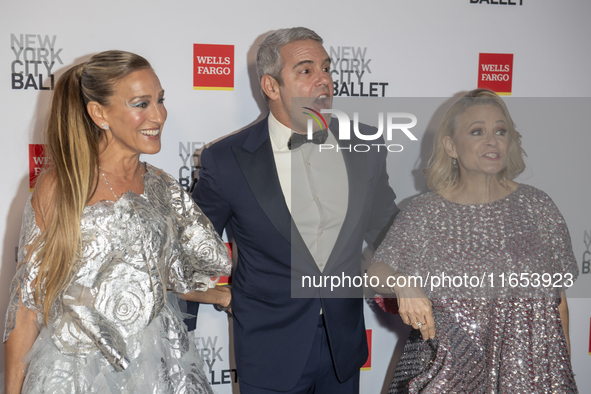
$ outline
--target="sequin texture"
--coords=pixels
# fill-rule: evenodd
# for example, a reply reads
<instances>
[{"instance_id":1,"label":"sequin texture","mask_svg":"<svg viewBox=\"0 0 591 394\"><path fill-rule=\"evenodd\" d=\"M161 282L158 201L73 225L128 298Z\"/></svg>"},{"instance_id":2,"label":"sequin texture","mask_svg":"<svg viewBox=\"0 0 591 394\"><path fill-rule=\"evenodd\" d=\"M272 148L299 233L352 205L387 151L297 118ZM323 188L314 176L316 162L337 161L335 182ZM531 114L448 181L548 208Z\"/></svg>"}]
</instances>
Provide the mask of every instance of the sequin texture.
<instances>
[{"instance_id":1,"label":"sequin texture","mask_svg":"<svg viewBox=\"0 0 591 394\"><path fill-rule=\"evenodd\" d=\"M82 243L74 275L69 285L52 306L47 327L42 325L41 331L26 359L30 363L24 382L23 393L51 392L70 393L211 393L198 353L188 337L175 296L167 295L167 290L183 293L195 290L204 291L216 285L216 276L230 274L231 265L226 246L190 197L171 176L147 164L147 172L143 177L144 193L140 195L128 191L116 202L102 201L84 209L81 224ZM11 296L6 322L4 341L14 328L20 292L22 304L38 313L38 321L42 323L42 305L35 302L33 285L39 267L34 254L25 262L25 251L39 234L30 199L25 209L19 252L19 266L11 287Z\"/></svg>"},{"instance_id":2,"label":"sequin texture","mask_svg":"<svg viewBox=\"0 0 591 394\"><path fill-rule=\"evenodd\" d=\"M559 290L527 293L532 297L522 297L510 287L482 298L470 293L469 289L450 286L431 290L427 285L424 289L432 304L436 333L435 340L423 341L417 330L413 330L397 367L389 393L578 393L559 313ZM576 279L578 270L566 224L554 203L545 193L533 187L521 184L515 191L503 199L487 204L465 205L453 203L434 193L428 193L416 198L397 219L373 259L392 266L395 271L409 275L462 275L466 273L540 272L570 274Z\"/></svg>"}]
</instances>

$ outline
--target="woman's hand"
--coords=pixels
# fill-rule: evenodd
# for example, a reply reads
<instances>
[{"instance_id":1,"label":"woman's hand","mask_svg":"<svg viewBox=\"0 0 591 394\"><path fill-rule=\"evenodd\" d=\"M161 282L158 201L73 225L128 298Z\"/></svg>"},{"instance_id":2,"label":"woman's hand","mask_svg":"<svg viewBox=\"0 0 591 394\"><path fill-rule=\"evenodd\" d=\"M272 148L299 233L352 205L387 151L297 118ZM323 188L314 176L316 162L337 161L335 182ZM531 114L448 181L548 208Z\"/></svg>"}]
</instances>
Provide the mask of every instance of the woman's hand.
<instances>
[{"instance_id":1,"label":"woman's hand","mask_svg":"<svg viewBox=\"0 0 591 394\"><path fill-rule=\"evenodd\" d=\"M433 311L431 308L431 302L420 287L396 287L396 297L398 300L398 312L404 323L420 330L424 340L435 338L435 322L433 319Z\"/></svg>"},{"instance_id":2,"label":"woman's hand","mask_svg":"<svg viewBox=\"0 0 591 394\"><path fill-rule=\"evenodd\" d=\"M395 293L399 308L399 313L404 323L412 326L412 327L420 330L424 340L435 337L435 329L430 300L426 296L422 289L418 287L411 286L412 280L399 281L398 277L403 276L384 263L376 262L371 265L367 271L367 275L373 277L378 278L379 282L372 281L369 283L378 283L373 289L377 292L385 295ZM407 283L409 285L404 287L390 287L390 285L396 283Z\"/></svg>"},{"instance_id":3,"label":"woman's hand","mask_svg":"<svg viewBox=\"0 0 591 394\"><path fill-rule=\"evenodd\" d=\"M37 314L26 307L19 300L19 306L17 312L15 326L9 337L4 344L5 393L10 394L20 393L24 380L25 375L23 371L25 368L23 360L31 348L39 333L39 329L37 323Z\"/></svg>"}]
</instances>

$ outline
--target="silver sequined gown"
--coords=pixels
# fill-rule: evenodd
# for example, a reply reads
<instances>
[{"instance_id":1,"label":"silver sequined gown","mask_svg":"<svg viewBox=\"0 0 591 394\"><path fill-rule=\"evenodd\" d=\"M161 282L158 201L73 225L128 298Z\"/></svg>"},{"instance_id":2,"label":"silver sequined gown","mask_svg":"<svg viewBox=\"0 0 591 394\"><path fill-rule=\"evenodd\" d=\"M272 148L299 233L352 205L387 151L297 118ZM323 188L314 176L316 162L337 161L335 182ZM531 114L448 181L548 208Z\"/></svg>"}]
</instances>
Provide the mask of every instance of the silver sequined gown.
<instances>
[{"instance_id":1,"label":"silver sequined gown","mask_svg":"<svg viewBox=\"0 0 591 394\"><path fill-rule=\"evenodd\" d=\"M184 293L194 290L205 290L216 285L216 276L229 274L231 264L226 247L210 223L186 193L171 176L147 164L142 196L129 191L116 202L102 201L84 209L81 224L82 247L71 283L53 306L47 326L42 325L40 334L26 358L29 363L22 393L213 393L202 370L202 362L186 331L175 296L167 296L167 290ZM14 327L20 294L23 304L38 313L38 321L42 323L42 308L34 299L34 283L38 269L34 255L26 262L26 248L39 234L30 200L25 209L19 249L19 266L11 287L11 298L6 320L5 341Z\"/></svg>"},{"instance_id":2,"label":"silver sequined gown","mask_svg":"<svg viewBox=\"0 0 591 394\"><path fill-rule=\"evenodd\" d=\"M437 275L485 275L485 286L489 286L489 275L493 273L495 289L479 293L482 289L469 290L471 285L477 285L476 280L466 286L455 287L423 288L432 303L436 332L435 340L423 341L417 329L412 331L396 370L389 393L573 393L577 391L558 309L560 289L524 293L506 283L501 289L500 274L505 273L572 274L573 281L578 276L578 270L565 221L552 201L545 193L533 187L521 184L514 192L501 200L486 204L464 205L453 203L434 193L418 196L397 219L375 256L374 261L388 264L398 272L426 277Z\"/></svg>"}]
</instances>

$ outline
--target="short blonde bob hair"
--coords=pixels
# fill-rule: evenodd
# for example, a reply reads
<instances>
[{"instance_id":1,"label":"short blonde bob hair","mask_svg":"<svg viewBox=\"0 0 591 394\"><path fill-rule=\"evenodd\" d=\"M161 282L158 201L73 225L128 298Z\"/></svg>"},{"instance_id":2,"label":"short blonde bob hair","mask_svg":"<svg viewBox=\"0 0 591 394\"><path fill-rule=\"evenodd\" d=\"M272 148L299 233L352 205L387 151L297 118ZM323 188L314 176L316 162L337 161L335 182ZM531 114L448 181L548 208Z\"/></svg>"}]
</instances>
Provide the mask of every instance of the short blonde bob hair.
<instances>
[{"instance_id":1,"label":"short blonde bob hair","mask_svg":"<svg viewBox=\"0 0 591 394\"><path fill-rule=\"evenodd\" d=\"M428 187L436 193L440 193L454 186L460 177L459 164L453 164L452 159L446 152L443 141L446 136L453 137L455 133L458 119L468 108L477 105L493 105L501 110L506 120L510 138L507 165L497 175L499 182L505 186L507 180L513 180L526 169L523 157L526 153L521 146L521 134L515 129L515 125L503 100L495 92L485 89L476 89L471 91L455 103L447 112L435 136L432 155L424 172L427 177Z\"/></svg>"}]
</instances>

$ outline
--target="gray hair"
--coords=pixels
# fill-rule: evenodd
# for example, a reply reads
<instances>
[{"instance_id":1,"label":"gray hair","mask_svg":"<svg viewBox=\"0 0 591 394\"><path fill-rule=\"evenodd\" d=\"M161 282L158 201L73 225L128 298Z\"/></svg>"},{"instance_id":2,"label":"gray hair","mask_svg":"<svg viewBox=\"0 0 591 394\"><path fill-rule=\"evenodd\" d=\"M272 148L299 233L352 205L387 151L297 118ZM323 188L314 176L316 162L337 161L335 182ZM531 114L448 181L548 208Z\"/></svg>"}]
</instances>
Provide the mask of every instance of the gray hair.
<instances>
[{"instance_id":1,"label":"gray hair","mask_svg":"<svg viewBox=\"0 0 591 394\"><path fill-rule=\"evenodd\" d=\"M280 54L281 48L285 45L296 41L313 40L322 44L323 40L319 35L310 29L303 27L293 27L295 28L280 29L269 33L261 44L257 52L256 64L258 77L260 82L263 75L269 75L275 79L281 87L283 83L281 72L284 66ZM263 96L267 99L266 93L262 92Z\"/></svg>"}]
</instances>

